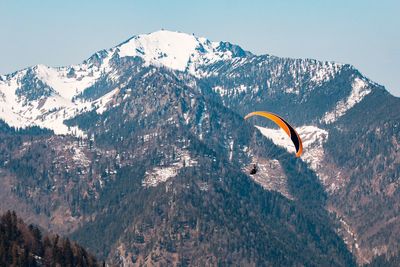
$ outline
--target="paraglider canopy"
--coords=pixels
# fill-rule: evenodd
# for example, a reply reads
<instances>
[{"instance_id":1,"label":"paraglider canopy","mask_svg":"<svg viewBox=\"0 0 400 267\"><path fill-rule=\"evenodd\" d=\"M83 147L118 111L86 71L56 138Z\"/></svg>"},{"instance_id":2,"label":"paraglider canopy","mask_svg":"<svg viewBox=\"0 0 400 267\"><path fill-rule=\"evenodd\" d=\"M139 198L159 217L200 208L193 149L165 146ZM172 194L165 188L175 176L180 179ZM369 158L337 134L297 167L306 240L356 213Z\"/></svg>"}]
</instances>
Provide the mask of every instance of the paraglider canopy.
<instances>
[{"instance_id":1,"label":"paraglider canopy","mask_svg":"<svg viewBox=\"0 0 400 267\"><path fill-rule=\"evenodd\" d=\"M296 130L288 123L282 118L280 116L273 113L268 112L264 111L256 111L248 114L243 118L246 120L251 117L255 116L259 116L267 118L271 120L277 124L278 126L282 128L291 139L295 147L296 151L296 157L300 157L302 153L303 150L302 141Z\"/></svg>"}]
</instances>

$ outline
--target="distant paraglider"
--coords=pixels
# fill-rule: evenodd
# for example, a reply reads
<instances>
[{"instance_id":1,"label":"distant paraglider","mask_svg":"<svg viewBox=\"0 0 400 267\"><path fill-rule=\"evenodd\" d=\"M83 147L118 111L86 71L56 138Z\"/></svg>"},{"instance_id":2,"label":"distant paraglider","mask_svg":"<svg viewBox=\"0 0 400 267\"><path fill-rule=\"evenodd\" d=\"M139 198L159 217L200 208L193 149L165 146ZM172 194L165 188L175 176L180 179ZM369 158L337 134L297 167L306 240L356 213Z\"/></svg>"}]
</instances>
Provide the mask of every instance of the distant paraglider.
<instances>
[{"instance_id":1,"label":"distant paraglider","mask_svg":"<svg viewBox=\"0 0 400 267\"><path fill-rule=\"evenodd\" d=\"M251 175L255 175L257 172L257 167L255 163L253 166L253 167L250 172Z\"/></svg>"},{"instance_id":2,"label":"distant paraglider","mask_svg":"<svg viewBox=\"0 0 400 267\"><path fill-rule=\"evenodd\" d=\"M296 157L300 157L302 153L303 150L302 141L300 137L294 128L284 120L284 119L277 115L269 112L263 111L257 111L247 114L244 118L245 120L251 117L255 116L259 116L264 117L271 120L277 124L278 126L282 128L291 139L295 147L296 151ZM257 170L256 169L254 174L255 174Z\"/></svg>"}]
</instances>

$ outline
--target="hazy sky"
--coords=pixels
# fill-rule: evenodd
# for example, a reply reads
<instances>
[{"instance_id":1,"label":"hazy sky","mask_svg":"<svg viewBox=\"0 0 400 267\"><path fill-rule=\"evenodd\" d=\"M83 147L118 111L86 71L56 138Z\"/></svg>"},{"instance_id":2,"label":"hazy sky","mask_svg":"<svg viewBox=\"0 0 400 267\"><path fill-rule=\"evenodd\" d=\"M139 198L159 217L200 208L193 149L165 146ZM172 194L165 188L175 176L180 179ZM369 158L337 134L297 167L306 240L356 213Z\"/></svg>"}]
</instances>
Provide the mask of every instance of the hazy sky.
<instances>
[{"instance_id":1,"label":"hazy sky","mask_svg":"<svg viewBox=\"0 0 400 267\"><path fill-rule=\"evenodd\" d=\"M198 1L178 0L109 1L95 0L67 0L63 1L49 0L0 0L0 74L6 74L38 63L53 66L58 66L81 62L96 51L113 46L136 34L151 32L162 28L196 34L217 41L221 40L233 42L257 54L271 54L285 57L312 58L353 64L366 76L383 85L395 95L400 96L400 0L382 0L378 1L362 0L271 1L263 0L231 1L203 0Z\"/></svg>"}]
</instances>

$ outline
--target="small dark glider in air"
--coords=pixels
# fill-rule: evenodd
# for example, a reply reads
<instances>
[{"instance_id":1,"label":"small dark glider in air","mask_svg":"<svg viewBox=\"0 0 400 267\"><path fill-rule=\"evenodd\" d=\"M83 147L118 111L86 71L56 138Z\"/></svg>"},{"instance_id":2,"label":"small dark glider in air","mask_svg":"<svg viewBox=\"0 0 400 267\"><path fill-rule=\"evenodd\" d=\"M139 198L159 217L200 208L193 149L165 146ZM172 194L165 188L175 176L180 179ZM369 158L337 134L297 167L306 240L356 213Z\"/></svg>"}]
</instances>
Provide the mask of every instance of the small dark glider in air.
<instances>
[{"instance_id":1,"label":"small dark glider in air","mask_svg":"<svg viewBox=\"0 0 400 267\"><path fill-rule=\"evenodd\" d=\"M257 168L256 164L254 164L252 170L251 168L250 174L253 175L257 173Z\"/></svg>"},{"instance_id":2,"label":"small dark glider in air","mask_svg":"<svg viewBox=\"0 0 400 267\"><path fill-rule=\"evenodd\" d=\"M303 151L303 147L301 138L300 137L294 128L282 118L278 115L269 112L263 111L256 111L248 114L244 117L245 120L251 117L255 116L259 116L264 117L271 120L277 124L278 126L282 128L291 139L295 147L296 151L296 157L300 157Z\"/></svg>"}]
</instances>

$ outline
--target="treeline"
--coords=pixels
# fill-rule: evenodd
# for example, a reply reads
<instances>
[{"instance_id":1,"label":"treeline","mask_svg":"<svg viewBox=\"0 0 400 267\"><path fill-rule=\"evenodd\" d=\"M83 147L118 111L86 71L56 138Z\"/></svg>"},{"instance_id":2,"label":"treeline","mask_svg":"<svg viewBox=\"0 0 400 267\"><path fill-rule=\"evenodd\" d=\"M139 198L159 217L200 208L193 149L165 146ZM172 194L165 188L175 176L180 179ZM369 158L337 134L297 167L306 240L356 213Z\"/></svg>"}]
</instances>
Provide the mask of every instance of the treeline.
<instances>
[{"instance_id":1,"label":"treeline","mask_svg":"<svg viewBox=\"0 0 400 267\"><path fill-rule=\"evenodd\" d=\"M83 248L68 239L61 238L57 235L43 235L39 228L33 225L26 225L22 220L18 218L14 211L7 211L0 219L0 266L27 266L31 267L38 266L80 266L84 267L95 266L102 266L94 257Z\"/></svg>"},{"instance_id":2,"label":"treeline","mask_svg":"<svg viewBox=\"0 0 400 267\"><path fill-rule=\"evenodd\" d=\"M37 126L31 126L23 128L19 128L13 127L8 125L4 120L0 119L0 133L7 134L11 134L28 135L32 136L43 135L50 135L54 133L53 130L51 130Z\"/></svg>"}]
</instances>

